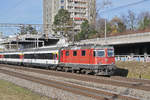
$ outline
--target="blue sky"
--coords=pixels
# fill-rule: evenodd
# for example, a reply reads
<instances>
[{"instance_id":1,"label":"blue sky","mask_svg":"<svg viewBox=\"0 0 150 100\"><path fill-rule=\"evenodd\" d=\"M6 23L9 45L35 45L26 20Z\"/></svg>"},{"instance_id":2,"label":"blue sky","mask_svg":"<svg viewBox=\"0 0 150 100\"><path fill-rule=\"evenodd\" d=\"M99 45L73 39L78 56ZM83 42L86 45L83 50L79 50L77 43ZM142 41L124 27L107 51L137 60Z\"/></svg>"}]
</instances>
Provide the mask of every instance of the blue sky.
<instances>
[{"instance_id":1,"label":"blue sky","mask_svg":"<svg viewBox=\"0 0 150 100\"><path fill-rule=\"evenodd\" d=\"M0 23L27 23L38 24L42 23L42 0L1 0L0 3Z\"/></svg>"},{"instance_id":2,"label":"blue sky","mask_svg":"<svg viewBox=\"0 0 150 100\"><path fill-rule=\"evenodd\" d=\"M136 13L137 14L142 13L140 12L146 11L150 12L150 0L108 0L112 2L112 5L108 7L103 9L99 12L101 17L105 17L104 18L110 19L115 16L119 16L118 17L122 15L126 15L128 12L130 10ZM128 6L126 7L119 8L117 7L121 7L120 6L128 5L131 4L136 4L134 5ZM98 4L97 5L99 6L101 2L101 0L97 0ZM118 9L114 10L110 10L113 9L114 9L114 8L118 8ZM145 2L140 2L143 1Z\"/></svg>"},{"instance_id":3,"label":"blue sky","mask_svg":"<svg viewBox=\"0 0 150 100\"><path fill-rule=\"evenodd\" d=\"M1 0L0 3L0 23L17 23L34 24L42 24L42 0ZM145 2L132 6L127 7L115 10L109 12L106 10L110 9L125 5L140 1L143 1L141 0L109 0L112 1L112 5L109 8L101 9L100 14L102 17L111 19L114 16L119 16L123 14L125 15L129 9L137 13L139 13L143 11L149 11L150 13L150 0L145 0ZM96 0L98 1L98 7L102 0ZM107 11L108 12L103 12L103 11Z\"/></svg>"}]
</instances>

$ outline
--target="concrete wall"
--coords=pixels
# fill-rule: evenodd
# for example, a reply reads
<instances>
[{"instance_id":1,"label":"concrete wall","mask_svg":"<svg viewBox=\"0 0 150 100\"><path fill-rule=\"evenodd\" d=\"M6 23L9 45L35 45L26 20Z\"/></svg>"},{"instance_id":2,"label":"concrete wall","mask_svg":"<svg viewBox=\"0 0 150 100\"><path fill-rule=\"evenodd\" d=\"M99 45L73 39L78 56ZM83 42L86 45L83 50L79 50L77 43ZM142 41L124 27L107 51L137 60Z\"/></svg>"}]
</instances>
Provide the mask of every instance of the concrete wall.
<instances>
[{"instance_id":1,"label":"concrete wall","mask_svg":"<svg viewBox=\"0 0 150 100\"><path fill-rule=\"evenodd\" d=\"M85 40L81 41L84 45L85 42L85 44L92 43L93 44L94 43L99 44L114 45L128 44L135 43L139 43L150 42L150 32L145 32L147 33L139 33L135 34L123 35L119 36L107 37L106 40L103 38L98 38Z\"/></svg>"}]
</instances>

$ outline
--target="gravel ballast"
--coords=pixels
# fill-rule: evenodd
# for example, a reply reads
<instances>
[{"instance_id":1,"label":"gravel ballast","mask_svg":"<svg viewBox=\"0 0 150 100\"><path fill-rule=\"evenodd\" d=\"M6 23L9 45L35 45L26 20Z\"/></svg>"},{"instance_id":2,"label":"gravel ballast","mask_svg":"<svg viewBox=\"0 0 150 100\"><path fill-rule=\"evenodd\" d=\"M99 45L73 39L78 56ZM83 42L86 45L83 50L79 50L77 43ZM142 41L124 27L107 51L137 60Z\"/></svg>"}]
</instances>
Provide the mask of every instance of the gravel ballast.
<instances>
[{"instance_id":1,"label":"gravel ballast","mask_svg":"<svg viewBox=\"0 0 150 100\"><path fill-rule=\"evenodd\" d=\"M31 90L32 91L40 94L43 95L59 100L93 100L95 99L91 98L75 94L65 91L63 91L63 90L52 87L47 86L40 84L29 81L22 79L14 77L1 73L0 74L0 79L3 80L11 82L17 85Z\"/></svg>"},{"instance_id":2,"label":"gravel ballast","mask_svg":"<svg viewBox=\"0 0 150 100\"><path fill-rule=\"evenodd\" d=\"M149 96L150 92L149 91L145 91L141 90L128 88L124 87L119 87L110 85L97 83L91 82L90 81L88 82L78 80L65 78L61 77L59 77L47 75L37 73L24 71L16 69L4 68L2 69L10 70L15 72L22 73L29 75L32 75L38 77L47 79L60 81L68 83L68 82L74 84L76 84L92 88L99 90L104 90L102 91L110 92L123 95L127 96L136 97L142 100L150 100L150 94Z\"/></svg>"}]
</instances>

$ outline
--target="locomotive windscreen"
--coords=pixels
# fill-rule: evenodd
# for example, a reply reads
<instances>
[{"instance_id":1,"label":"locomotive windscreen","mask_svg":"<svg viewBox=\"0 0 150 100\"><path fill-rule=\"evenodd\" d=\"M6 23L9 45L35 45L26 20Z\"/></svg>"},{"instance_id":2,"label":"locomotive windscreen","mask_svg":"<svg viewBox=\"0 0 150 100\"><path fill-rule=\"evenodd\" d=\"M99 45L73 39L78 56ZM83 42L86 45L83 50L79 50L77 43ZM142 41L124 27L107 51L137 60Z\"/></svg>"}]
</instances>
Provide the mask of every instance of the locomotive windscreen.
<instances>
[{"instance_id":1,"label":"locomotive windscreen","mask_svg":"<svg viewBox=\"0 0 150 100\"><path fill-rule=\"evenodd\" d=\"M108 57L114 57L114 50L112 49L108 49L107 52Z\"/></svg>"}]
</instances>

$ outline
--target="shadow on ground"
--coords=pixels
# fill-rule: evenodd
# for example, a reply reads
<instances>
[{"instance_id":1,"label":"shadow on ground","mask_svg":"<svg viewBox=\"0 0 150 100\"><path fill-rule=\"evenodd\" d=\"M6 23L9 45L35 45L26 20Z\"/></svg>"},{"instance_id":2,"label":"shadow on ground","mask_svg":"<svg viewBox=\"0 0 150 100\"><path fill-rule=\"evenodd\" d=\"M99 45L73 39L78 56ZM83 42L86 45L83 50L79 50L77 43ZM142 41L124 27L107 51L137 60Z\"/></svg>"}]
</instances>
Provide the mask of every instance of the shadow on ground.
<instances>
[{"instance_id":1,"label":"shadow on ground","mask_svg":"<svg viewBox=\"0 0 150 100\"><path fill-rule=\"evenodd\" d=\"M114 76L118 76L127 77L128 75L128 70L127 69L119 68L117 66L116 72L115 70Z\"/></svg>"}]
</instances>

